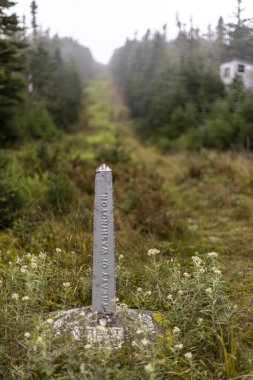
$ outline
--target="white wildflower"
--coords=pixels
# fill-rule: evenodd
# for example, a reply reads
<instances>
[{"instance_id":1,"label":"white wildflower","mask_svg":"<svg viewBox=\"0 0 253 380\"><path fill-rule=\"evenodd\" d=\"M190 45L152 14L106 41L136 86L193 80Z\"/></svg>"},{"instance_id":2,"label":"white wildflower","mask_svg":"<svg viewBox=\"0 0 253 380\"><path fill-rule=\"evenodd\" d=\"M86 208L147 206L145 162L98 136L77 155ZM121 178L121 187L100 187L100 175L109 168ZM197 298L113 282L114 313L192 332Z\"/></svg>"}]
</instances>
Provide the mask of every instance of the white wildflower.
<instances>
[{"instance_id":1,"label":"white wildflower","mask_svg":"<svg viewBox=\"0 0 253 380\"><path fill-rule=\"evenodd\" d=\"M236 303L233 307L235 311L238 307L238 306Z\"/></svg>"},{"instance_id":2,"label":"white wildflower","mask_svg":"<svg viewBox=\"0 0 253 380\"><path fill-rule=\"evenodd\" d=\"M63 282L63 287L66 289L70 287L71 284L69 282L65 282L64 284Z\"/></svg>"},{"instance_id":3,"label":"white wildflower","mask_svg":"<svg viewBox=\"0 0 253 380\"><path fill-rule=\"evenodd\" d=\"M186 359L191 360L193 355L192 354L191 352L188 352L184 355Z\"/></svg>"},{"instance_id":4,"label":"white wildflower","mask_svg":"<svg viewBox=\"0 0 253 380\"><path fill-rule=\"evenodd\" d=\"M142 288L140 287L138 287L137 290L138 292L142 292Z\"/></svg>"},{"instance_id":5,"label":"white wildflower","mask_svg":"<svg viewBox=\"0 0 253 380\"><path fill-rule=\"evenodd\" d=\"M27 265L23 266L22 266L20 270L22 273L27 273L28 272L27 267Z\"/></svg>"},{"instance_id":6,"label":"white wildflower","mask_svg":"<svg viewBox=\"0 0 253 380\"><path fill-rule=\"evenodd\" d=\"M148 340L144 338L145 339L141 340L141 342L143 346L147 346L149 344L149 340Z\"/></svg>"},{"instance_id":7,"label":"white wildflower","mask_svg":"<svg viewBox=\"0 0 253 380\"><path fill-rule=\"evenodd\" d=\"M171 294L167 295L166 299L167 298L169 300L173 300L173 297Z\"/></svg>"},{"instance_id":8,"label":"white wildflower","mask_svg":"<svg viewBox=\"0 0 253 380\"><path fill-rule=\"evenodd\" d=\"M137 329L136 334L138 335L143 333L143 330L141 329Z\"/></svg>"},{"instance_id":9,"label":"white wildflower","mask_svg":"<svg viewBox=\"0 0 253 380\"><path fill-rule=\"evenodd\" d=\"M199 267L203 262L202 259L197 256L192 256L192 260L195 266Z\"/></svg>"},{"instance_id":10,"label":"white wildflower","mask_svg":"<svg viewBox=\"0 0 253 380\"><path fill-rule=\"evenodd\" d=\"M22 301L27 301L31 298L28 296L24 296L23 298L22 296Z\"/></svg>"},{"instance_id":11,"label":"white wildflower","mask_svg":"<svg viewBox=\"0 0 253 380\"><path fill-rule=\"evenodd\" d=\"M222 273L221 271L216 268L213 270L214 273L220 276Z\"/></svg>"},{"instance_id":12,"label":"white wildflower","mask_svg":"<svg viewBox=\"0 0 253 380\"><path fill-rule=\"evenodd\" d=\"M28 338L32 335L28 332L25 332L24 335L27 339Z\"/></svg>"},{"instance_id":13,"label":"white wildflower","mask_svg":"<svg viewBox=\"0 0 253 380\"><path fill-rule=\"evenodd\" d=\"M16 260L16 264L18 264L22 263L22 259L18 257Z\"/></svg>"},{"instance_id":14,"label":"white wildflower","mask_svg":"<svg viewBox=\"0 0 253 380\"><path fill-rule=\"evenodd\" d=\"M147 256L154 256L160 253L160 250L158 250L155 248L153 249L149 249L147 254L149 255Z\"/></svg>"},{"instance_id":15,"label":"white wildflower","mask_svg":"<svg viewBox=\"0 0 253 380\"><path fill-rule=\"evenodd\" d=\"M213 258L217 258L218 257L218 253L214 252L211 252L207 254L208 257Z\"/></svg>"},{"instance_id":16,"label":"white wildflower","mask_svg":"<svg viewBox=\"0 0 253 380\"><path fill-rule=\"evenodd\" d=\"M180 327L179 329L177 326L173 328L173 333L176 334L180 333L181 329L180 331Z\"/></svg>"},{"instance_id":17,"label":"white wildflower","mask_svg":"<svg viewBox=\"0 0 253 380\"><path fill-rule=\"evenodd\" d=\"M190 278L191 277L189 273L185 272L184 274L183 272L184 277L186 278Z\"/></svg>"},{"instance_id":18,"label":"white wildflower","mask_svg":"<svg viewBox=\"0 0 253 380\"><path fill-rule=\"evenodd\" d=\"M18 300L19 298L19 294L17 293L13 293L11 297L13 300Z\"/></svg>"},{"instance_id":19,"label":"white wildflower","mask_svg":"<svg viewBox=\"0 0 253 380\"><path fill-rule=\"evenodd\" d=\"M210 288L208 288L205 290L206 294L211 295L213 291L212 288L208 287Z\"/></svg>"},{"instance_id":20,"label":"white wildflower","mask_svg":"<svg viewBox=\"0 0 253 380\"><path fill-rule=\"evenodd\" d=\"M151 295L153 293L151 291L147 291L146 294L147 295Z\"/></svg>"},{"instance_id":21,"label":"white wildflower","mask_svg":"<svg viewBox=\"0 0 253 380\"><path fill-rule=\"evenodd\" d=\"M31 266L34 270L37 266L37 263L34 261L31 262Z\"/></svg>"},{"instance_id":22,"label":"white wildflower","mask_svg":"<svg viewBox=\"0 0 253 380\"><path fill-rule=\"evenodd\" d=\"M122 254L119 255L119 260L123 260L124 259L124 255Z\"/></svg>"},{"instance_id":23,"label":"white wildflower","mask_svg":"<svg viewBox=\"0 0 253 380\"><path fill-rule=\"evenodd\" d=\"M202 319L204 318L198 318L198 323L201 324L202 324L204 320Z\"/></svg>"},{"instance_id":24,"label":"white wildflower","mask_svg":"<svg viewBox=\"0 0 253 380\"><path fill-rule=\"evenodd\" d=\"M181 290L179 290L178 293L178 295L183 295L183 291Z\"/></svg>"},{"instance_id":25,"label":"white wildflower","mask_svg":"<svg viewBox=\"0 0 253 380\"><path fill-rule=\"evenodd\" d=\"M57 253L61 253L62 251L60 248L56 248L55 250Z\"/></svg>"},{"instance_id":26,"label":"white wildflower","mask_svg":"<svg viewBox=\"0 0 253 380\"><path fill-rule=\"evenodd\" d=\"M52 324L51 325L54 323L53 319L49 318L46 320L47 325L48 324Z\"/></svg>"},{"instance_id":27,"label":"white wildflower","mask_svg":"<svg viewBox=\"0 0 253 380\"><path fill-rule=\"evenodd\" d=\"M199 271L199 273L204 274L205 273L205 269L204 268L200 268Z\"/></svg>"},{"instance_id":28,"label":"white wildflower","mask_svg":"<svg viewBox=\"0 0 253 380\"><path fill-rule=\"evenodd\" d=\"M30 254L29 252L26 256L27 258L31 258L32 256L31 252Z\"/></svg>"},{"instance_id":29,"label":"white wildflower","mask_svg":"<svg viewBox=\"0 0 253 380\"><path fill-rule=\"evenodd\" d=\"M40 259L45 259L47 255L45 254L47 253L40 252L38 256Z\"/></svg>"},{"instance_id":30,"label":"white wildflower","mask_svg":"<svg viewBox=\"0 0 253 380\"><path fill-rule=\"evenodd\" d=\"M144 368L145 372L149 374L152 374L155 370L154 365L153 365L150 363L144 366Z\"/></svg>"},{"instance_id":31,"label":"white wildflower","mask_svg":"<svg viewBox=\"0 0 253 380\"><path fill-rule=\"evenodd\" d=\"M181 342L180 344L177 344L173 347L178 350L179 350L183 349L183 345Z\"/></svg>"}]
</instances>

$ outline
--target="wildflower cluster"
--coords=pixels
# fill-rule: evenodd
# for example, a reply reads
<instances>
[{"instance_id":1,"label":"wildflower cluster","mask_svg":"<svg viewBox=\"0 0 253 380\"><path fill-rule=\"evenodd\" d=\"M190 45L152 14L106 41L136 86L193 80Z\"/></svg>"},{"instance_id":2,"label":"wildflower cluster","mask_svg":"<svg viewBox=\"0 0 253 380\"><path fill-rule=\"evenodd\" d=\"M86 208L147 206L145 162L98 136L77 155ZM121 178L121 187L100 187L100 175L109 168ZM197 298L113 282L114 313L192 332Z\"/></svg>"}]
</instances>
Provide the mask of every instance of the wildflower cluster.
<instances>
[{"instance_id":1,"label":"wildflower cluster","mask_svg":"<svg viewBox=\"0 0 253 380\"><path fill-rule=\"evenodd\" d=\"M219 321L221 320L228 326L230 322L230 318L234 312L234 308L228 300L223 290L223 281L222 274L217 261L218 255L215 251L200 256L197 252L191 259L192 263L189 267L182 270L180 263L176 260L166 259L159 256L156 257L152 249L151 256L156 258L146 268L145 285L146 291L141 287L136 288L135 295L135 305L140 308L146 309L150 309L150 299L146 297L151 291L153 306L156 301L156 310L163 309L163 316L156 321L166 329L168 336L166 343L172 354L174 359L192 367L199 353L208 350L212 351L214 346L217 347L217 355L219 352L219 343L215 338L220 334L219 329ZM222 334L229 333L229 329ZM210 333L213 340L210 340Z\"/></svg>"},{"instance_id":2,"label":"wildflower cluster","mask_svg":"<svg viewBox=\"0 0 253 380\"><path fill-rule=\"evenodd\" d=\"M202 256L195 254L192 258L190 267L182 267L177 259L169 259L160 255L158 249L152 249L147 253L150 258L144 266L142 274L143 278L134 279L124 267L124 257L119 257L119 266L117 270L117 295L129 305L121 304L117 306L117 312L124 314L125 309L134 307L151 311L154 321L161 326L161 335L148 336L146 328L137 326L133 341L126 342L131 350L139 372L137 378L155 379L161 372L161 377L175 367L175 373L195 374L196 368L202 368L205 372L210 362L210 358L216 360L222 351L217 337L221 336L219 321L222 321L222 332L224 340L228 341L230 317L237 310L230 305L222 289L223 277L217 262L218 254L213 252ZM67 255L62 254L62 250L58 248L49 253L41 252L37 255L29 253L12 261L8 268L9 277L2 277L0 284L8 285L6 296L9 311L22 322L17 324L20 332L18 336L23 346L29 349L30 361L38 362L42 355L49 355L48 348L54 352L61 350L66 358L73 357L74 349L77 354L78 365L74 365L84 377L89 373L89 366L91 355L93 363L101 363L101 357L89 342L82 344L82 348L77 344L71 346L71 341L62 348L62 342L51 344L52 334L57 324L53 317L49 317L43 322L47 333L38 335L36 328L38 320L31 321L29 317L32 313L36 316L49 312L45 305L41 307L40 303L43 299L60 301L66 310L76 304L75 297L76 286L74 277L69 270L63 271L64 275L55 276L55 268L59 261ZM99 328L102 332L110 326L107 320L101 316L99 320ZM48 298L48 283L53 285L58 298ZM208 352L208 363L205 359L205 352ZM88 283L90 283L90 272L88 272ZM90 287L86 292L90 296ZM81 356L77 348L82 349ZM109 360L107 355L102 360ZM52 256L57 258L54 263ZM199 360L200 356L203 363Z\"/></svg>"},{"instance_id":3,"label":"wildflower cluster","mask_svg":"<svg viewBox=\"0 0 253 380\"><path fill-rule=\"evenodd\" d=\"M149 249L147 255L150 256L155 256L159 254L160 252L161 251L155 248L151 249Z\"/></svg>"}]
</instances>

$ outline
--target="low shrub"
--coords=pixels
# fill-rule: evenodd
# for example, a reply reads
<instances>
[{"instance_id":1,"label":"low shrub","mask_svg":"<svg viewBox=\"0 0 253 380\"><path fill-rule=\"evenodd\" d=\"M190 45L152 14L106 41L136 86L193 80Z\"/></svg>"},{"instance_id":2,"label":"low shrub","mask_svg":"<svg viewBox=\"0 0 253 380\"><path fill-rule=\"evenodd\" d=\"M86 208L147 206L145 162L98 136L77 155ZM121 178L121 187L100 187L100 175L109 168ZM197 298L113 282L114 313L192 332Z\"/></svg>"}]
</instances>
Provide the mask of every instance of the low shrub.
<instances>
[{"instance_id":1,"label":"low shrub","mask_svg":"<svg viewBox=\"0 0 253 380\"><path fill-rule=\"evenodd\" d=\"M1 162L0 167L0 229L9 228L12 224L15 219L20 215L22 207L24 203L25 199L24 194L24 190L20 182L18 177L19 173L19 168L15 161L4 152L0 152L0 159Z\"/></svg>"},{"instance_id":2,"label":"low shrub","mask_svg":"<svg viewBox=\"0 0 253 380\"><path fill-rule=\"evenodd\" d=\"M10 178L0 178L0 228L2 229L10 227L15 219L19 216L22 208L24 199L22 191L18 183L15 179L8 177Z\"/></svg>"},{"instance_id":3,"label":"low shrub","mask_svg":"<svg viewBox=\"0 0 253 380\"><path fill-rule=\"evenodd\" d=\"M59 171L56 171L50 175L47 182L47 189L45 193L44 203L43 207L48 210L52 210L56 214L60 215L70 210L70 208L74 201L75 197L75 187L73 183L69 180L65 174Z\"/></svg>"}]
</instances>

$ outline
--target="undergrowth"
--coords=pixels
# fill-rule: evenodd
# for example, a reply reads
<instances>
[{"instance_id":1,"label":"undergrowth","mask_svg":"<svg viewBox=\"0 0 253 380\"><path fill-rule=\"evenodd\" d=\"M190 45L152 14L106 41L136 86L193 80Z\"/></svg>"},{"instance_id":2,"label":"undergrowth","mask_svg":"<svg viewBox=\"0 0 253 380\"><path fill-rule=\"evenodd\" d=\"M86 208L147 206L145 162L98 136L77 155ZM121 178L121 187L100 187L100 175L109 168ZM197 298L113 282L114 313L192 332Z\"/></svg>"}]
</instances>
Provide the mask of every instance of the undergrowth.
<instances>
[{"instance_id":1,"label":"undergrowth","mask_svg":"<svg viewBox=\"0 0 253 380\"><path fill-rule=\"evenodd\" d=\"M247 364L243 357L240 333L236 316L237 307L230 302L225 292L224 278L217 262L218 255L214 252L204 255L192 257L192 264L184 268L177 259L169 259L157 249L148 250L145 268L139 278L125 267L123 254L119 256L117 266L117 291L120 303L127 303L128 307L153 310L154 317L162 332L151 340L146 338L145 330L136 331L141 338L138 343L134 340L126 341L122 348L116 351L108 349L95 349L86 341L79 341L60 339L52 335L41 335L37 327L42 316L49 312L81 306L90 305L91 291L90 286L91 274L90 265L79 266L76 253L56 248L52 251L35 254L27 253L19 257L10 252L5 252L1 265L0 338L1 357L0 362L0 374L5 379L84 379L99 379L103 375L104 379L122 379L126 376L130 379L172 379L176 378L189 379L231 379L242 369L247 370Z\"/></svg>"},{"instance_id":2,"label":"undergrowth","mask_svg":"<svg viewBox=\"0 0 253 380\"><path fill-rule=\"evenodd\" d=\"M253 377L252 349L253 337L252 320L253 268L252 264L253 168L251 156L229 153L220 154L204 151L199 154L162 155L150 147L140 145L132 134L129 123L125 120L127 113L109 79L103 76L93 81L86 92L91 102L88 111L89 124L84 132L74 135L63 136L57 142L31 144L16 150L1 151L0 178L0 242L1 246L0 277L0 375L4 379L156 379L249 379ZM152 310L157 321L162 327L164 335L148 343L143 330L143 345L128 342L118 351L96 351L86 342L43 340L36 331L41 316L56 310L91 305L91 274L93 199L95 169L104 161L112 167L114 182L115 216L117 267L117 294L119 301L131 307ZM214 256L202 253L216 251L220 252L221 270ZM160 251L148 251L152 246L158 246Z\"/></svg>"}]
</instances>

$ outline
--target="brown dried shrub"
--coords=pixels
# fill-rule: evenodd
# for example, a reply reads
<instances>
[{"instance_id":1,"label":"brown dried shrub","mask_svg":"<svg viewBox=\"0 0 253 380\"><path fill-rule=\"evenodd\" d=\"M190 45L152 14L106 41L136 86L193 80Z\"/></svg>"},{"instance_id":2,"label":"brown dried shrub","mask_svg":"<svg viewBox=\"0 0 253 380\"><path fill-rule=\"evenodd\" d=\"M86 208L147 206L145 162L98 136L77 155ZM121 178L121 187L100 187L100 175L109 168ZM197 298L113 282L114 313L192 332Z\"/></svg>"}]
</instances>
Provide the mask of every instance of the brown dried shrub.
<instances>
[{"instance_id":1,"label":"brown dried shrub","mask_svg":"<svg viewBox=\"0 0 253 380\"><path fill-rule=\"evenodd\" d=\"M170 230L170 225L168 215L167 217L168 202L162 190L163 184L163 179L153 169L146 166L134 163L119 163L112 165L114 185L115 213L116 228L119 230L139 229L141 232L155 234L162 236L166 235ZM89 197L89 209L92 210L93 206L93 199L95 170L95 166L76 160L69 166L68 171L69 175L75 183L82 194L86 193Z\"/></svg>"}]
</instances>

